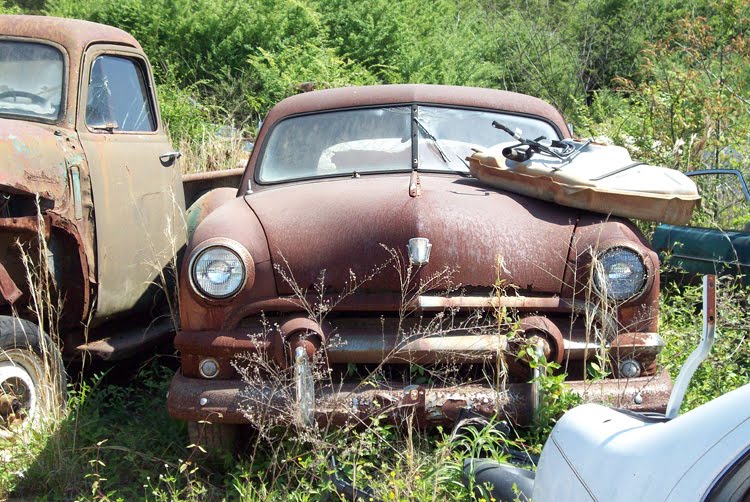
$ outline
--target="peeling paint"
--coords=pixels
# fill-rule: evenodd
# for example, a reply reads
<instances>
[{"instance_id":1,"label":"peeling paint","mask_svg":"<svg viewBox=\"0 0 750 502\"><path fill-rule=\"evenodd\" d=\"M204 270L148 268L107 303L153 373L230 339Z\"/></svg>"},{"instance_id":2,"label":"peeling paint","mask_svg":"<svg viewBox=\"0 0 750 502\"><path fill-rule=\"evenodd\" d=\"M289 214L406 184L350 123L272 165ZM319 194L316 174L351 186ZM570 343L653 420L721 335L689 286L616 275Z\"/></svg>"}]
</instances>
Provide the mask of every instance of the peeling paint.
<instances>
[{"instance_id":1,"label":"peeling paint","mask_svg":"<svg viewBox=\"0 0 750 502\"><path fill-rule=\"evenodd\" d=\"M22 154L31 155L31 149L19 138L11 134L10 134L8 138L13 145L16 151Z\"/></svg>"}]
</instances>

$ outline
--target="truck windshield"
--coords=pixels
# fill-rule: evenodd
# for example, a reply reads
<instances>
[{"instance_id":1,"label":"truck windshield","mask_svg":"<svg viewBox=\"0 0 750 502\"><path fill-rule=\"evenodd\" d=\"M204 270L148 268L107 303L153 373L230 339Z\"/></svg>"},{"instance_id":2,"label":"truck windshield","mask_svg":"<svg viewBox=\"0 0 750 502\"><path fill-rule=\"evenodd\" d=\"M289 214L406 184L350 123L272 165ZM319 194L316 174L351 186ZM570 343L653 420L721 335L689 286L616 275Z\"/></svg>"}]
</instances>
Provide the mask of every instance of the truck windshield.
<instances>
[{"instance_id":1,"label":"truck windshield","mask_svg":"<svg viewBox=\"0 0 750 502\"><path fill-rule=\"evenodd\" d=\"M476 149L483 149L512 139L508 134L491 126L494 119L513 129L520 128L525 137L559 139L559 135L552 126L541 120L487 111L429 106L401 106L327 112L288 118L277 124L271 132L256 171L257 178L262 184L329 176L343 176L376 172L401 172L411 170L414 165L421 171L440 171L468 173L467 157ZM412 138L416 138L418 148L412 149Z\"/></svg>"},{"instance_id":2,"label":"truck windshield","mask_svg":"<svg viewBox=\"0 0 750 502\"><path fill-rule=\"evenodd\" d=\"M7 115L55 120L59 118L61 111L64 61L62 53L57 49L49 45L39 43L12 41L0 41L0 115Z\"/></svg>"}]
</instances>

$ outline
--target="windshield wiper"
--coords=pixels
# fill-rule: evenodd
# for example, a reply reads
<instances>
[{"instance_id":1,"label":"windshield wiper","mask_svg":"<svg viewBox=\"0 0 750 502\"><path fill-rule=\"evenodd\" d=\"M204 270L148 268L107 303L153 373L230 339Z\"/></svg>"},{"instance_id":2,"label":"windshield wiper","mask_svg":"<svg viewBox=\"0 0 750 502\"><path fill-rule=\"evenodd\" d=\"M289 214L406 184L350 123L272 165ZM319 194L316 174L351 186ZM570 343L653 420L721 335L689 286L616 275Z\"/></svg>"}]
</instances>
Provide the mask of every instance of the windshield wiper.
<instances>
[{"instance_id":1,"label":"windshield wiper","mask_svg":"<svg viewBox=\"0 0 750 502\"><path fill-rule=\"evenodd\" d=\"M419 128L428 139L431 140L438 151L442 160L446 163L450 163L451 162L448 156L443 148L440 144L438 140L427 128L417 117L413 117L414 122L416 123Z\"/></svg>"}]
</instances>

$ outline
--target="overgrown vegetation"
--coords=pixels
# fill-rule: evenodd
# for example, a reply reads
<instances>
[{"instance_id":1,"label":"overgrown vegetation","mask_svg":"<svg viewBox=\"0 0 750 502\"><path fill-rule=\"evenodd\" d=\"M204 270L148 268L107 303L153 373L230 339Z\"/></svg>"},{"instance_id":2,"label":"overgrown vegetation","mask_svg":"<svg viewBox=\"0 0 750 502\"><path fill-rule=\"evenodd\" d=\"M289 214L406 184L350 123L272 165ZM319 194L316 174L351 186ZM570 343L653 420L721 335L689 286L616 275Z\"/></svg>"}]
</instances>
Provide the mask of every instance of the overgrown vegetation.
<instances>
[{"instance_id":1,"label":"overgrown vegetation","mask_svg":"<svg viewBox=\"0 0 750 502\"><path fill-rule=\"evenodd\" d=\"M717 284L717 332L715 342L709 357L697 370L682 407L682 412L691 409L750 382L750 318L748 314L748 302L750 298L750 288L729 277L725 277ZM662 324L661 333L667 345L661 359L674 379L700 338L702 317L701 313L702 293L700 285L679 286L674 283L668 283L663 291L661 306Z\"/></svg>"},{"instance_id":2,"label":"overgrown vegetation","mask_svg":"<svg viewBox=\"0 0 750 502\"><path fill-rule=\"evenodd\" d=\"M687 170L708 167L738 167L750 175L750 3L721 0L594 0L567 2L551 0L417 0L353 2L342 0L117 0L0 0L0 13L37 13L88 19L124 28L141 41L155 68L162 115L193 169L235 167L243 141L254 137L258 122L275 102L298 91L298 84L309 82L317 88L380 83L437 83L494 87L537 95L555 104L573 121L577 135L598 137L627 147L637 159ZM44 499L267 500L319 500L331 491L335 471L330 459L337 458L339 472L382 498L400 500L472 499L460 481L461 458L481 452L500 458L508 439L491 426L458 437L443 429L425 435L413 429L400 430L378 422L363 430L332 431L315 438L298 438L295 430L277 431L271 440L253 438L249 455L212 469L197 461L201 452L188 446L184 425L167 417L164 402L174 363L147 361L127 385L117 384L98 372L69 387L69 412L56 430L0 441L0 497L35 497ZM748 288L725 281L719 289L719 334L710 360L699 368L683 407L687 410L750 381L750 351L748 347ZM661 331L668 344L662 362L674 377L700 335L700 287L667 282L663 285ZM560 377L553 374L543 380L548 400L536 428L525 432L524 447L537 451L555 419L577 400L564 392Z\"/></svg>"},{"instance_id":3,"label":"overgrown vegetation","mask_svg":"<svg viewBox=\"0 0 750 502\"><path fill-rule=\"evenodd\" d=\"M0 11L27 11L93 20L123 28L139 39L155 68L162 111L176 143L184 139L197 146L224 125L230 125L252 137L261 118L275 102L298 91L299 84L308 83L317 88L380 83L434 83L494 87L537 95L557 105L573 122L579 135L606 136L630 149L640 159L685 169L706 165L747 164L750 123L750 45L748 41L750 3L723 0L649 1L590 0L571 2L544 0L507 0L499 3L480 0L418 0L351 2L340 0L227 0L121 0L113 3L105 0L3 0Z\"/></svg>"},{"instance_id":4,"label":"overgrown vegetation","mask_svg":"<svg viewBox=\"0 0 750 502\"><path fill-rule=\"evenodd\" d=\"M294 428L276 430L268 439L252 438L243 460L228 459L209 468L198 449L188 447L184 425L168 417L163 402L173 370L154 360L144 363L133 381L126 387L107 382L107 377L97 375L84 381L70 393L69 414L52 437L42 435L1 443L0 496L37 497L42 499L159 500L319 500L331 492L337 479L352 479L360 489L369 490L384 500L471 500L469 493L461 484L461 459L472 454L503 458L506 438L493 427L479 428L465 435L453 435L447 430L437 430L426 436L413 429L409 435L395 427L377 422L365 429L348 428L317 435L300 435Z\"/></svg>"}]
</instances>

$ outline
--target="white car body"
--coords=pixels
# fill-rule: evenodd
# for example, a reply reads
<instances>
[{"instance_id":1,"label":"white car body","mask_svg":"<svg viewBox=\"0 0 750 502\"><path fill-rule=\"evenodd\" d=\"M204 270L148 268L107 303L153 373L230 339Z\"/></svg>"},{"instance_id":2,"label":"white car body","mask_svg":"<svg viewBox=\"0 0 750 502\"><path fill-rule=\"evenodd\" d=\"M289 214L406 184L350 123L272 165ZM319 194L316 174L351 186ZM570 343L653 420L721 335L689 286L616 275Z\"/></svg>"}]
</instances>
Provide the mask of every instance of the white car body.
<instances>
[{"instance_id":1,"label":"white car body","mask_svg":"<svg viewBox=\"0 0 750 502\"><path fill-rule=\"evenodd\" d=\"M748 454L750 447L750 383L672 420L651 420L646 417L593 404L579 406L564 415L545 444L536 475L532 498L535 502L554 501L670 501L733 500L726 492L719 496L712 489L732 476L738 501L743 499L750 484ZM748 464L737 473L733 469Z\"/></svg>"}]
</instances>

